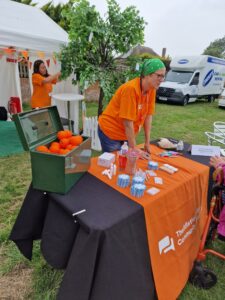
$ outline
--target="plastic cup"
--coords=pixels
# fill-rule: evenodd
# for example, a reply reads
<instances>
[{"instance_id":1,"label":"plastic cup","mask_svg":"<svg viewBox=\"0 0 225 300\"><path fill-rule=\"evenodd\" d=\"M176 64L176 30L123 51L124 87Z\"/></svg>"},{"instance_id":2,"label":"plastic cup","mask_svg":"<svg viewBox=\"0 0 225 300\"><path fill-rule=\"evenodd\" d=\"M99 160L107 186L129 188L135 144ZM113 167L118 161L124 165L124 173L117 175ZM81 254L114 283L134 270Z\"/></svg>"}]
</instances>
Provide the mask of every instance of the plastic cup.
<instances>
[{"instance_id":1,"label":"plastic cup","mask_svg":"<svg viewBox=\"0 0 225 300\"><path fill-rule=\"evenodd\" d=\"M127 162L126 164L125 173L126 173L130 175L134 175L136 171L136 166L138 157L138 153L135 151L130 151L126 154L127 158Z\"/></svg>"}]
</instances>

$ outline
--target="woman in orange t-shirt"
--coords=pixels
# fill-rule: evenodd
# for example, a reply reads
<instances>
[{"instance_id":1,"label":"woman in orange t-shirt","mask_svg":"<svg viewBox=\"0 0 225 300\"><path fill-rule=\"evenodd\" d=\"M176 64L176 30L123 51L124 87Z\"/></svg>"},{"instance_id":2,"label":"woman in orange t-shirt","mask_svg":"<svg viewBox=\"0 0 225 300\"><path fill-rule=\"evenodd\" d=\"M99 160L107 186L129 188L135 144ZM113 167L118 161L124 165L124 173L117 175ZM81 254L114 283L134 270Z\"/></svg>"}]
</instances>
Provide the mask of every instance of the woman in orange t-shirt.
<instances>
[{"instance_id":1,"label":"woman in orange t-shirt","mask_svg":"<svg viewBox=\"0 0 225 300\"><path fill-rule=\"evenodd\" d=\"M53 75L49 75L46 67L43 61L41 60L36 60L34 63L34 71L32 75L33 93L31 99L31 107L34 108L38 108L48 106L52 105L51 104L51 98L50 94L52 90L52 84L56 84L61 74L60 71Z\"/></svg>"},{"instance_id":2,"label":"woman in orange t-shirt","mask_svg":"<svg viewBox=\"0 0 225 300\"><path fill-rule=\"evenodd\" d=\"M149 158L150 150L150 137L152 117L155 110L155 100L156 90L164 79L166 70L163 62L159 59L146 59L141 67L140 77L131 80L120 86L99 118L99 125L98 132L103 152L112 152L120 149L124 141L128 141L129 148L135 148L140 152L140 156L147 159ZM136 148L136 137L136 136L143 125L145 135L144 152Z\"/></svg>"}]
</instances>

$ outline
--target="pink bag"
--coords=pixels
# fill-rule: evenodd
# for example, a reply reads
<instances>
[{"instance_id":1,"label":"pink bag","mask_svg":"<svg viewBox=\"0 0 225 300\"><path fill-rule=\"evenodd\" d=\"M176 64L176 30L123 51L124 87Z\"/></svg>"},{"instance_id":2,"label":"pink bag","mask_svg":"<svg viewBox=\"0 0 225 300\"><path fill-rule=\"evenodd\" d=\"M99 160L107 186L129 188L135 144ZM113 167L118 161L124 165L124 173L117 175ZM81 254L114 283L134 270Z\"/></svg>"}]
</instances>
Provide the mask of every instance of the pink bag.
<instances>
[{"instance_id":1,"label":"pink bag","mask_svg":"<svg viewBox=\"0 0 225 300\"><path fill-rule=\"evenodd\" d=\"M224 237L225 239L225 205L224 205L221 211L219 218L219 223L217 228L218 234Z\"/></svg>"}]
</instances>

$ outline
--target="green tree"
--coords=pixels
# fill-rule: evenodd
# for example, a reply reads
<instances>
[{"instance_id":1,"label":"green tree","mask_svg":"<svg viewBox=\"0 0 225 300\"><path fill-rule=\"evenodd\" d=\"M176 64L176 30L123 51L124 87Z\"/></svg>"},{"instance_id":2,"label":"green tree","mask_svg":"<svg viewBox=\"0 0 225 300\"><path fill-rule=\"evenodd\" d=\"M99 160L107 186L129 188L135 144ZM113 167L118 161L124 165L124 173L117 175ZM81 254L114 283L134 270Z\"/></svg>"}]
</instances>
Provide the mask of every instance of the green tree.
<instances>
[{"instance_id":1,"label":"green tree","mask_svg":"<svg viewBox=\"0 0 225 300\"><path fill-rule=\"evenodd\" d=\"M210 55L221 58L225 58L225 37L224 37L220 39L216 39L215 41L211 42L209 46L204 50L203 54L208 55Z\"/></svg>"},{"instance_id":2,"label":"green tree","mask_svg":"<svg viewBox=\"0 0 225 300\"><path fill-rule=\"evenodd\" d=\"M33 3L32 4L33 0L13 0L14 2L18 2L24 4L31 5L32 6L36 6L37 4L38 3Z\"/></svg>"},{"instance_id":3,"label":"green tree","mask_svg":"<svg viewBox=\"0 0 225 300\"><path fill-rule=\"evenodd\" d=\"M65 30L68 31L69 29L67 21L65 17L63 17L62 12L64 10L69 10L72 4L72 0L67 0L69 1L65 4L63 4L59 3L59 4L55 6L53 5L52 0L50 1L41 7L41 11L42 10L55 22ZM35 6L39 3L37 2L35 2L33 3L34 0L11 0L13 1L28 5Z\"/></svg>"},{"instance_id":4,"label":"green tree","mask_svg":"<svg viewBox=\"0 0 225 300\"><path fill-rule=\"evenodd\" d=\"M115 62L116 57L120 54L125 53L138 43L143 44L144 40L144 34L145 22L143 18L139 16L139 12L134 6L130 6L121 12L121 9L115 0L107 0L108 7L106 17L102 18L94 6L91 6L87 0L73 0L70 2L74 3L69 10L64 10L64 15L67 19L70 27L69 33L70 43L62 50L59 58L62 64L62 75L64 78L74 73L76 78L75 83L79 80L81 89L85 86L85 82L91 84L98 81L100 86L100 90L98 114L101 114L103 107L103 98L108 101L119 84L125 80L126 72L119 72Z\"/></svg>"},{"instance_id":5,"label":"green tree","mask_svg":"<svg viewBox=\"0 0 225 300\"><path fill-rule=\"evenodd\" d=\"M66 17L63 16L62 11L65 10L70 10L72 6L72 1L70 0L65 4L62 4L60 3L55 6L54 5L51 0L40 8L54 21L66 31L70 30L69 29L69 28Z\"/></svg>"}]
</instances>

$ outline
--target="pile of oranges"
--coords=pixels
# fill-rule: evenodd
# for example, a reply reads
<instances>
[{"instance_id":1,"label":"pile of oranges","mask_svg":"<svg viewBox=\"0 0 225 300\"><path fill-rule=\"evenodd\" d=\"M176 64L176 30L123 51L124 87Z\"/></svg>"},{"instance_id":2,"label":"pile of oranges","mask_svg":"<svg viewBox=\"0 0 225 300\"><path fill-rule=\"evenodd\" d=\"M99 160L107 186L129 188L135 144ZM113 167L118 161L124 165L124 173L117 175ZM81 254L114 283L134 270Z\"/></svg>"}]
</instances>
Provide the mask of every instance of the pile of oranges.
<instances>
[{"instance_id":1,"label":"pile of oranges","mask_svg":"<svg viewBox=\"0 0 225 300\"><path fill-rule=\"evenodd\" d=\"M36 147L36 150L40 152L51 153L62 155L64 155L71 151L73 149L77 147L82 143L83 139L83 137L79 135L73 136L72 132L69 130L61 130L63 131L59 131L57 134L58 141L55 141L50 144L49 147L48 147L44 145L38 145L40 146Z\"/></svg>"}]
</instances>

